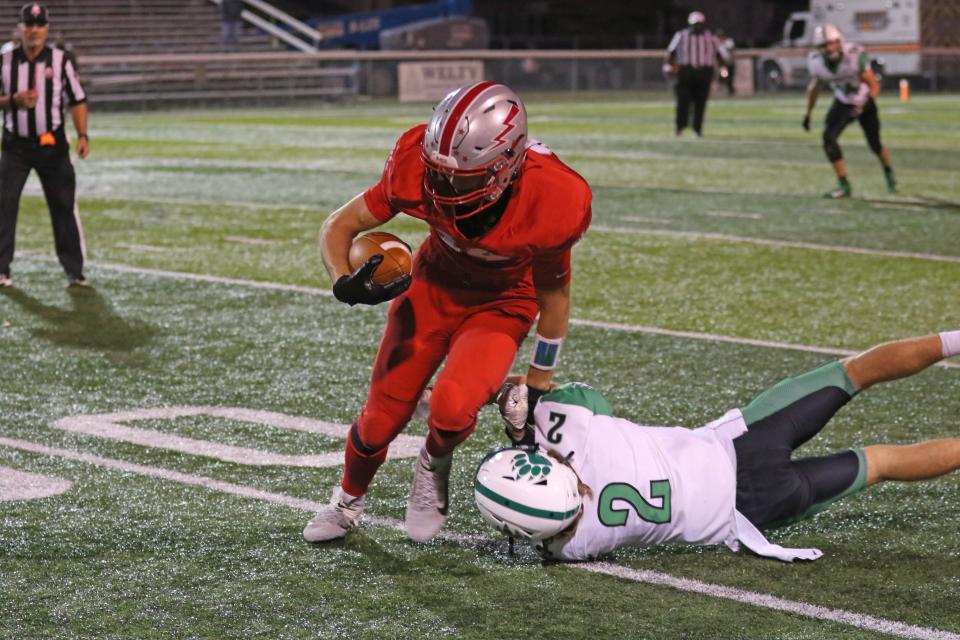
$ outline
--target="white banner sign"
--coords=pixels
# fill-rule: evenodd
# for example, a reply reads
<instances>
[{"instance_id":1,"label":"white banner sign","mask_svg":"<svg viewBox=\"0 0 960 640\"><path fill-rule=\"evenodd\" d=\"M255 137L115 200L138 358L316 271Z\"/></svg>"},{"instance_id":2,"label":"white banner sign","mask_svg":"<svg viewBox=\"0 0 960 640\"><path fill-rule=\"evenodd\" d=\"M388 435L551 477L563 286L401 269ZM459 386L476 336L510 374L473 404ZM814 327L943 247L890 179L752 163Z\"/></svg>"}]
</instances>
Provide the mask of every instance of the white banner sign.
<instances>
[{"instance_id":1,"label":"white banner sign","mask_svg":"<svg viewBox=\"0 0 960 640\"><path fill-rule=\"evenodd\" d=\"M471 84L483 80L483 62L476 60L470 61L445 61L403 62L399 63L399 101L404 102L436 102L452 90L462 86Z\"/></svg>"}]
</instances>

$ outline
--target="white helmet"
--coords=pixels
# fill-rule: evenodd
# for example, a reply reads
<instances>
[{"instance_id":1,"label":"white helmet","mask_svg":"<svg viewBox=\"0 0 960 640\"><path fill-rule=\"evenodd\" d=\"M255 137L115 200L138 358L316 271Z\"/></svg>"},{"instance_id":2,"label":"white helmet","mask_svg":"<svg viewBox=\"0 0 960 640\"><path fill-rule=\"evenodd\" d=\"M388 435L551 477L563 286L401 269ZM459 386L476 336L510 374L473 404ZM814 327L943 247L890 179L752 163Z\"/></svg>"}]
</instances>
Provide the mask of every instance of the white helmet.
<instances>
[{"instance_id":1,"label":"white helmet","mask_svg":"<svg viewBox=\"0 0 960 640\"><path fill-rule=\"evenodd\" d=\"M473 216L496 202L519 172L526 152L527 122L525 107L517 94L504 85L490 82L480 82L451 92L439 103L427 125L422 146L422 156L425 166L424 187L427 194L438 208L452 214L456 220Z\"/></svg>"},{"instance_id":2,"label":"white helmet","mask_svg":"<svg viewBox=\"0 0 960 640\"><path fill-rule=\"evenodd\" d=\"M698 11L694 11L689 14L688 19L688 25L692 26L696 24L705 23L705 16L702 12Z\"/></svg>"},{"instance_id":3,"label":"white helmet","mask_svg":"<svg viewBox=\"0 0 960 640\"><path fill-rule=\"evenodd\" d=\"M486 457L480 465L475 478L474 497L483 519L497 529L507 534L536 541L547 539L563 531L578 517L582 508L582 499L578 489L578 478L574 471L566 465L555 461L538 451L524 448L507 448L495 451Z\"/></svg>"},{"instance_id":4,"label":"white helmet","mask_svg":"<svg viewBox=\"0 0 960 640\"><path fill-rule=\"evenodd\" d=\"M813 39L813 43L815 47L820 47L829 42L838 41L843 41L843 35L835 25L828 23L817 26L815 29Z\"/></svg>"}]
</instances>

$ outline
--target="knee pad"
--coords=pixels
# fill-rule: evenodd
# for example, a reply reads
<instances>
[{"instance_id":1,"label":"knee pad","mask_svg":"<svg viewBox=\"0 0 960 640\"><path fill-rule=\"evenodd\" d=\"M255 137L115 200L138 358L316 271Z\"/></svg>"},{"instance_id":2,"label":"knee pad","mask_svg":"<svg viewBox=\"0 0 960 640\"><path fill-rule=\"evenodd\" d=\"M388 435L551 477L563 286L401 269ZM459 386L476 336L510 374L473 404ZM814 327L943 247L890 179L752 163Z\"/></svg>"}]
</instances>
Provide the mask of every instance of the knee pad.
<instances>
[{"instance_id":1,"label":"knee pad","mask_svg":"<svg viewBox=\"0 0 960 640\"><path fill-rule=\"evenodd\" d=\"M830 162L835 162L843 158L842 152L836 137L825 132L823 135L823 148Z\"/></svg>"},{"instance_id":2,"label":"knee pad","mask_svg":"<svg viewBox=\"0 0 960 640\"><path fill-rule=\"evenodd\" d=\"M357 452L365 456L374 456L386 449L389 445L401 431L405 423L385 412L379 411L369 411L365 408L358 419L350 429L349 437L352 445Z\"/></svg>"},{"instance_id":3,"label":"knee pad","mask_svg":"<svg viewBox=\"0 0 960 640\"><path fill-rule=\"evenodd\" d=\"M479 407L473 407L466 391L459 383L450 381L439 381L434 388L430 400L430 413L429 424L431 428L437 431L440 436L456 434L470 428L475 420L475 414Z\"/></svg>"}]
</instances>

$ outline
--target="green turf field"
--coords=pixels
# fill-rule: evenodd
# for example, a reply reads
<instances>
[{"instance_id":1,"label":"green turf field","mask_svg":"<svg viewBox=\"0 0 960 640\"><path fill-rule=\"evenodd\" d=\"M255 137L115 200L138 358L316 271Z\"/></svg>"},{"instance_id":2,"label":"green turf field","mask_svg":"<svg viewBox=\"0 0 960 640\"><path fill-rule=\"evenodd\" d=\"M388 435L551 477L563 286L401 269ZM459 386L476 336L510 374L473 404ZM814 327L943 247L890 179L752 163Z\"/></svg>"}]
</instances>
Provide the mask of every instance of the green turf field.
<instances>
[{"instance_id":1,"label":"green turf field","mask_svg":"<svg viewBox=\"0 0 960 640\"><path fill-rule=\"evenodd\" d=\"M413 544L400 529L411 472L409 457L386 462L368 499L368 521L343 543L313 547L301 541L301 527L340 479L341 432L320 423L349 423L361 408L385 310L349 308L330 298L315 238L325 214L374 182L397 135L429 116L430 106L377 103L310 108L91 115L92 157L76 161L93 290L67 290L54 256L45 203L33 178L23 199L13 271L16 287L0 294L0 638L874 638L879 624L896 637L960 638L960 475L925 484L882 487L847 499L816 519L771 534L774 543L822 548L826 557L812 564L789 565L709 547L620 551L594 570L630 569L621 577L565 566L543 566L527 548L508 556L506 542L485 528L472 503L472 472L485 453L501 442L499 420L490 409L455 458L448 536L426 545ZM764 387L830 357L818 350L856 350L889 339L960 327L960 97L942 96L880 102L883 133L901 182L901 194L887 195L880 170L855 125L842 137L855 198L835 203L818 197L834 183L815 134L801 131L802 96L711 101L704 139L674 139L667 95L642 100L587 95L529 99L530 129L592 183L594 226L574 252L574 319L558 378L588 381L604 391L618 413L639 423L698 426L747 401ZM960 428L960 368L937 368L857 397L804 452L817 454L865 443L956 437ZM189 439L181 451L91 435L90 430L107 422L137 428L144 437ZM13 478L23 486L45 476L73 483L53 498L3 500ZM729 599L748 591L798 603L800 614ZM399 218L388 227L415 245L426 233L420 222ZM196 453L198 440L233 447L239 462ZM691 584L713 585L714 595L690 592ZM426 426L418 420L406 432L421 438ZM652 583L682 578L681 588Z\"/></svg>"}]
</instances>

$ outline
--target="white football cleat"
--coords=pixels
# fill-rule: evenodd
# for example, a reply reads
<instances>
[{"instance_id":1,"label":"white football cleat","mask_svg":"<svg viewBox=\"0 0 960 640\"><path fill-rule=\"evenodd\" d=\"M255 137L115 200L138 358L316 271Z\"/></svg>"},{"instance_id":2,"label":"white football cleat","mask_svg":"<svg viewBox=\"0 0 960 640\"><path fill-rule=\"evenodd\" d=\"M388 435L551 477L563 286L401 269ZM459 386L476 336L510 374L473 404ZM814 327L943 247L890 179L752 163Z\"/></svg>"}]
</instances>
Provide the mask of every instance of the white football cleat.
<instances>
[{"instance_id":1,"label":"white football cleat","mask_svg":"<svg viewBox=\"0 0 960 640\"><path fill-rule=\"evenodd\" d=\"M349 531L355 526L363 510L365 501L364 496L349 499L339 488L334 491L333 501L324 507L308 522L303 531L303 537L308 542L324 542L344 538Z\"/></svg>"},{"instance_id":2,"label":"white football cleat","mask_svg":"<svg viewBox=\"0 0 960 640\"><path fill-rule=\"evenodd\" d=\"M448 508L448 483L452 462L452 454L443 458L435 458L432 463L428 462L428 456L424 447L414 463L414 473L406 515L406 527L409 537L416 542L427 542L438 534L447 520Z\"/></svg>"}]
</instances>

